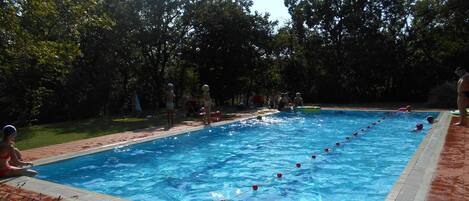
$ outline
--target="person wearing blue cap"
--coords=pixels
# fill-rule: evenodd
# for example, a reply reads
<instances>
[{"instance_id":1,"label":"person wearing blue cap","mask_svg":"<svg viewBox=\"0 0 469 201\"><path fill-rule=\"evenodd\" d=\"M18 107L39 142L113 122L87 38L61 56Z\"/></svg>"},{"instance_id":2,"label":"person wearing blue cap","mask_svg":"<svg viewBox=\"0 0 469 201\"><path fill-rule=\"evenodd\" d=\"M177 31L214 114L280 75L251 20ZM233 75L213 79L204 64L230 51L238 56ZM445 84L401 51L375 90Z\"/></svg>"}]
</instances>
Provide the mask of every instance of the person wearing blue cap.
<instances>
[{"instance_id":1,"label":"person wearing blue cap","mask_svg":"<svg viewBox=\"0 0 469 201\"><path fill-rule=\"evenodd\" d=\"M17 134L16 128L11 125L6 125L3 129L3 135L2 140L0 143L0 177L26 176L34 176L38 173L33 170L27 168L27 166L32 166L32 163L22 161L18 156L19 152L14 146L14 139Z\"/></svg>"}]
</instances>

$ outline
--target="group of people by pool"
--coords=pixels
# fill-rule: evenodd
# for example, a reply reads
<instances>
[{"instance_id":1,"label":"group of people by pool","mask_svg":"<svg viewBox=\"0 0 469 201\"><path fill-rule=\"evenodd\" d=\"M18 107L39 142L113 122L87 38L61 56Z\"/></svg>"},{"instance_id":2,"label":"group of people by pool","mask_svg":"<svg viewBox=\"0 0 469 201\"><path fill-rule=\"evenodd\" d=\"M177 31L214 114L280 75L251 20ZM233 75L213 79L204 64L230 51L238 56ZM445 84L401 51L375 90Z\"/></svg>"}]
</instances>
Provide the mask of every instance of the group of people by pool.
<instances>
[{"instance_id":1,"label":"group of people by pool","mask_svg":"<svg viewBox=\"0 0 469 201\"><path fill-rule=\"evenodd\" d=\"M297 92L292 102L291 98L288 96L288 92L284 92L286 93L281 93L280 97L272 96L270 99L270 104L269 104L271 108L277 109L280 111L290 111L294 108L299 106L303 106L304 104L303 99L300 92Z\"/></svg>"},{"instance_id":2,"label":"group of people by pool","mask_svg":"<svg viewBox=\"0 0 469 201\"><path fill-rule=\"evenodd\" d=\"M404 112L408 113L412 112L412 107L409 105L405 106L407 107L402 107L397 110L400 112ZM412 133L413 132L423 131L424 125L421 123L417 123L414 129L412 129ZM426 120L429 124L434 124L436 121L433 116L428 116L427 115Z\"/></svg>"},{"instance_id":3,"label":"group of people by pool","mask_svg":"<svg viewBox=\"0 0 469 201\"><path fill-rule=\"evenodd\" d=\"M206 84L202 86L202 107L198 108L197 101L193 100L185 100L185 109L191 114L195 114L199 115L199 114L203 116L203 120L205 125L209 125L211 122L211 117L215 116L217 120L221 114L218 111L214 113L211 112L212 102L210 95L210 90L209 85ZM168 82L166 90L166 100L167 122L167 129L173 127L175 115L175 102L176 96L174 90L174 85Z\"/></svg>"},{"instance_id":4,"label":"group of people by pool","mask_svg":"<svg viewBox=\"0 0 469 201\"><path fill-rule=\"evenodd\" d=\"M17 134L17 131L15 127L11 125L7 125L2 128L3 134L2 140L0 143L0 177L26 176L34 176L38 173L35 171L30 169L33 165L32 163L24 161L23 160L21 153L15 146L14 140Z\"/></svg>"},{"instance_id":5,"label":"group of people by pool","mask_svg":"<svg viewBox=\"0 0 469 201\"><path fill-rule=\"evenodd\" d=\"M413 111L412 106L408 105L407 106L398 108L397 110L398 112L402 112L409 113ZM424 126L422 123L417 123L414 129L412 129L412 132L416 132L421 131L423 130ZM436 121L433 116L427 116L426 119L429 124L432 124L436 122Z\"/></svg>"},{"instance_id":6,"label":"group of people by pool","mask_svg":"<svg viewBox=\"0 0 469 201\"><path fill-rule=\"evenodd\" d=\"M202 95L202 104L198 104L198 100L189 97L193 96L186 95L183 99L184 108L186 111L186 115L203 116L203 121L205 125L209 125L212 121L220 118L221 114L219 111L213 112L211 111L213 103L210 94L210 86L206 84L201 87ZM279 96L275 90L268 99L268 104L270 108L277 109L280 111L292 111L296 107L303 106L304 102L300 92L297 92L293 100L289 97L288 92L281 93ZM168 83L166 88L165 97L166 102L167 124L167 129L170 129L174 125L175 104L176 96L174 90L174 86L172 83ZM254 94L252 97L252 103L256 106L263 106L264 102L263 96L258 95Z\"/></svg>"}]
</instances>

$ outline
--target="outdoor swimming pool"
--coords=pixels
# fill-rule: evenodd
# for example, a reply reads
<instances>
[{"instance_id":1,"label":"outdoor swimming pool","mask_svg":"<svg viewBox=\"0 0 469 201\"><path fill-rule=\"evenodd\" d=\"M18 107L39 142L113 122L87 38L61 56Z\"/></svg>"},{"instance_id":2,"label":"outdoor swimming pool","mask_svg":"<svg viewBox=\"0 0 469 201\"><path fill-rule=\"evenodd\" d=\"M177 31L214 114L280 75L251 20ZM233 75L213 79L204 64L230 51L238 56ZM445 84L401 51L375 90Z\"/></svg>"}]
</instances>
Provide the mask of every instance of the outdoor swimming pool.
<instances>
[{"instance_id":1,"label":"outdoor swimming pool","mask_svg":"<svg viewBox=\"0 0 469 201\"><path fill-rule=\"evenodd\" d=\"M314 113L280 113L268 116L261 121L253 119L160 139L154 141L117 148L112 150L36 167L40 173L38 177L45 180L107 194L132 200L222 200L326 200L331 201L350 200L384 200L390 190L431 126L424 119L429 115L436 117L439 113L398 113L351 111L322 111ZM423 132L411 132L416 123L424 123ZM381 122L363 132L359 130L381 119L386 118ZM360 131L358 137L352 137L353 131ZM332 148L331 152L325 154L324 148ZM252 190L252 185L258 185L258 191ZM339 147L334 146L337 141L342 142ZM277 178L277 173L282 173L282 178ZM295 167L297 163L301 164L300 168ZM347 143L346 137L352 138ZM317 157L312 159L314 153Z\"/></svg>"}]
</instances>

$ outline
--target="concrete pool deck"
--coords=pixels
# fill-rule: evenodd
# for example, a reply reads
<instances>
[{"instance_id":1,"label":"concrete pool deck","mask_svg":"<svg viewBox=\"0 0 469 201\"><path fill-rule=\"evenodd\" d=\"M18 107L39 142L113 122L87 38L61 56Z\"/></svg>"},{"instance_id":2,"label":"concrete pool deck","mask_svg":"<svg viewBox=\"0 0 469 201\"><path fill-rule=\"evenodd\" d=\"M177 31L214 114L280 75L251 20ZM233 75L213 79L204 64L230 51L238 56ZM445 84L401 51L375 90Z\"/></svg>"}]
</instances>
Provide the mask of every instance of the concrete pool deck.
<instances>
[{"instance_id":1,"label":"concrete pool deck","mask_svg":"<svg viewBox=\"0 0 469 201\"><path fill-rule=\"evenodd\" d=\"M125 132L94 138L28 150L23 151L24 156L29 160L34 160L35 164L43 164L83 155L102 151L112 149L117 146L121 146L148 141L160 138L201 129L205 127L199 122L184 122L183 124L179 124L169 131L166 131L162 128L151 128ZM434 174L440 153L435 147L443 146L446 134L451 118L447 112L441 114L438 125L434 127L424 140L414 156L409 162L393 189L387 197L387 201L396 200L426 200L427 192L431 189L433 190L427 194L434 200L440 200L431 197L434 187L430 185L432 180L432 175L438 175L438 173ZM0 182L12 186L17 186L23 183L22 193L24 194L37 192L54 197L61 197L66 200L124 200L122 199L74 188L48 182L37 179L24 177L20 177ZM240 114L235 119L212 124L215 126L253 117L258 114L254 112ZM334 108L328 109L358 110L355 108ZM368 111L372 110L381 111L392 111L367 108ZM432 162L433 160L434 164L422 170L426 166ZM469 167L469 161L465 165ZM427 161L423 164L421 161ZM425 182L420 185L423 180Z\"/></svg>"}]
</instances>

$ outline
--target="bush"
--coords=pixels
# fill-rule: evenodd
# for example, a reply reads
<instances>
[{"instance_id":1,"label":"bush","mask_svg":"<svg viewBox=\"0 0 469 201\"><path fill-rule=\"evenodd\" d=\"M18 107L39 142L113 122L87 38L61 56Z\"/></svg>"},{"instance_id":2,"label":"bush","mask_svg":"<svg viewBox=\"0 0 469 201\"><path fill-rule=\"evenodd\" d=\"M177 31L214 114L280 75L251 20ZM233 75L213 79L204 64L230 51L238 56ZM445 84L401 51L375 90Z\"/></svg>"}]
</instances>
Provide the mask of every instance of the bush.
<instances>
[{"instance_id":1,"label":"bush","mask_svg":"<svg viewBox=\"0 0 469 201\"><path fill-rule=\"evenodd\" d=\"M431 90L428 98L427 105L428 107L447 108L456 108L457 106L457 82L455 81L448 82L450 81L448 81L436 87Z\"/></svg>"}]
</instances>

